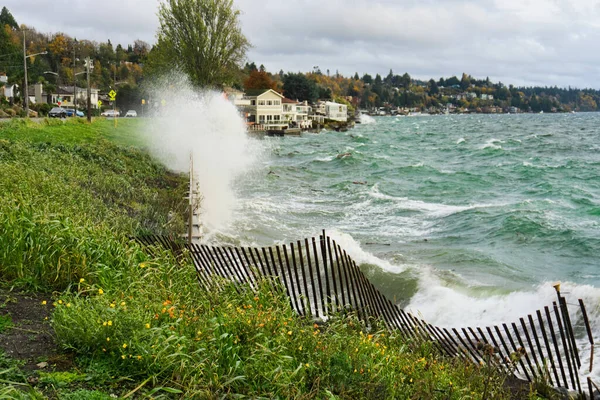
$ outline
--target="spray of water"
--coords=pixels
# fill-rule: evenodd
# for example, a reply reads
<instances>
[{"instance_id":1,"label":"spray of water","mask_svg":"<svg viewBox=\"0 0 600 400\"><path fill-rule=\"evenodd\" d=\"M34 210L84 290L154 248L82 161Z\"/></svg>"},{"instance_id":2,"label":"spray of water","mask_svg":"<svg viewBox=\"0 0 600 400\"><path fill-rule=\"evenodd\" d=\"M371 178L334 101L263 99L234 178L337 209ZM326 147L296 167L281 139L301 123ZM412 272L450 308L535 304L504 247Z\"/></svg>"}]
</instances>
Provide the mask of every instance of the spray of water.
<instances>
[{"instance_id":1,"label":"spray of water","mask_svg":"<svg viewBox=\"0 0 600 400\"><path fill-rule=\"evenodd\" d=\"M152 154L173 171L187 173L189 169L191 153L194 160L194 175L197 180L202 198L201 209L201 223L208 231L220 228L229 224L235 202L235 195L232 188L233 182L251 169L255 161L260 158L260 143L247 137L244 121L238 110L222 93L211 91L200 92L193 89L184 76L177 75L162 79L151 88L151 118L143 133Z\"/></svg>"}]
</instances>

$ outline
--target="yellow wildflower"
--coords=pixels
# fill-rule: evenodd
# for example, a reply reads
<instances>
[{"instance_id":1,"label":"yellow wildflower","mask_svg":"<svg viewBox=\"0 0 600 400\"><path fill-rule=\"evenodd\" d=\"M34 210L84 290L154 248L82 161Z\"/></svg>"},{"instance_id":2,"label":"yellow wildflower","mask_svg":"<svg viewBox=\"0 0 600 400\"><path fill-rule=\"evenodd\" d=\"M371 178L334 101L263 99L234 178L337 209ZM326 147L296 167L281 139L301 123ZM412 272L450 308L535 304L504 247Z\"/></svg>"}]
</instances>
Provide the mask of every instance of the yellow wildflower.
<instances>
[{"instance_id":1,"label":"yellow wildflower","mask_svg":"<svg viewBox=\"0 0 600 400\"><path fill-rule=\"evenodd\" d=\"M121 306L125 306L127 304L125 302L121 302L120 304Z\"/></svg>"},{"instance_id":2,"label":"yellow wildflower","mask_svg":"<svg viewBox=\"0 0 600 400\"><path fill-rule=\"evenodd\" d=\"M287 333L288 335L292 335L292 331L288 331Z\"/></svg>"},{"instance_id":3,"label":"yellow wildflower","mask_svg":"<svg viewBox=\"0 0 600 400\"><path fill-rule=\"evenodd\" d=\"M71 306L71 303L67 303L66 306L69 307Z\"/></svg>"},{"instance_id":4,"label":"yellow wildflower","mask_svg":"<svg viewBox=\"0 0 600 400\"><path fill-rule=\"evenodd\" d=\"M143 359L142 358L142 356L138 355L136 358L139 360Z\"/></svg>"},{"instance_id":5,"label":"yellow wildflower","mask_svg":"<svg viewBox=\"0 0 600 400\"><path fill-rule=\"evenodd\" d=\"M63 304L63 302L64 301L60 300L59 299L58 304Z\"/></svg>"},{"instance_id":6,"label":"yellow wildflower","mask_svg":"<svg viewBox=\"0 0 600 400\"><path fill-rule=\"evenodd\" d=\"M86 279L82 278L80 279L80 283L82 283L86 281L84 280Z\"/></svg>"},{"instance_id":7,"label":"yellow wildflower","mask_svg":"<svg viewBox=\"0 0 600 400\"><path fill-rule=\"evenodd\" d=\"M98 292L100 295L104 294L104 291L101 289L99 289Z\"/></svg>"},{"instance_id":8,"label":"yellow wildflower","mask_svg":"<svg viewBox=\"0 0 600 400\"><path fill-rule=\"evenodd\" d=\"M125 342L122 346L124 349L128 347L128 346Z\"/></svg>"},{"instance_id":9,"label":"yellow wildflower","mask_svg":"<svg viewBox=\"0 0 600 400\"><path fill-rule=\"evenodd\" d=\"M109 342L110 340L109 336L108 338L107 336L106 341Z\"/></svg>"},{"instance_id":10,"label":"yellow wildflower","mask_svg":"<svg viewBox=\"0 0 600 400\"><path fill-rule=\"evenodd\" d=\"M112 326L112 324L113 324L111 320L110 320L107 322L108 326Z\"/></svg>"},{"instance_id":11,"label":"yellow wildflower","mask_svg":"<svg viewBox=\"0 0 600 400\"><path fill-rule=\"evenodd\" d=\"M107 324L107 322L105 321L101 324L104 326L108 325Z\"/></svg>"},{"instance_id":12,"label":"yellow wildflower","mask_svg":"<svg viewBox=\"0 0 600 400\"><path fill-rule=\"evenodd\" d=\"M115 303L111 303L110 306L111 308L115 308L116 304Z\"/></svg>"},{"instance_id":13,"label":"yellow wildflower","mask_svg":"<svg viewBox=\"0 0 600 400\"><path fill-rule=\"evenodd\" d=\"M46 305L47 304L47 300L46 302L45 300L41 302L42 305Z\"/></svg>"},{"instance_id":14,"label":"yellow wildflower","mask_svg":"<svg viewBox=\"0 0 600 400\"><path fill-rule=\"evenodd\" d=\"M121 358L124 359L127 357L124 355L122 355Z\"/></svg>"},{"instance_id":15,"label":"yellow wildflower","mask_svg":"<svg viewBox=\"0 0 600 400\"><path fill-rule=\"evenodd\" d=\"M145 327L148 329L150 328L150 324L148 323L144 325L146 326Z\"/></svg>"}]
</instances>

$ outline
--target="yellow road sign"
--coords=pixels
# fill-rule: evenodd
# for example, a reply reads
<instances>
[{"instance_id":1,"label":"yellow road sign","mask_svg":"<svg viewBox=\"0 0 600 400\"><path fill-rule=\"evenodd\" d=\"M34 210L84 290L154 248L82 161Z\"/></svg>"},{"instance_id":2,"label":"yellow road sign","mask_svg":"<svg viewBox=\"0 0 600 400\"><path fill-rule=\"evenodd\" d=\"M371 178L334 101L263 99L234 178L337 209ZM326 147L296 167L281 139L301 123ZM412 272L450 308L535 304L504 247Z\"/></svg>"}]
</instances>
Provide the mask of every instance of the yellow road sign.
<instances>
[{"instance_id":1,"label":"yellow road sign","mask_svg":"<svg viewBox=\"0 0 600 400\"><path fill-rule=\"evenodd\" d=\"M98 107L101 107L103 103L102 102L101 100L98 100L97 105L98 103Z\"/></svg>"},{"instance_id":2,"label":"yellow road sign","mask_svg":"<svg viewBox=\"0 0 600 400\"><path fill-rule=\"evenodd\" d=\"M142 99L141 102L142 105L146 104L146 100L144 99Z\"/></svg>"},{"instance_id":3,"label":"yellow road sign","mask_svg":"<svg viewBox=\"0 0 600 400\"><path fill-rule=\"evenodd\" d=\"M110 100L110 101L114 101L116 98L117 92L116 92L113 90L112 90L108 93Z\"/></svg>"}]
</instances>

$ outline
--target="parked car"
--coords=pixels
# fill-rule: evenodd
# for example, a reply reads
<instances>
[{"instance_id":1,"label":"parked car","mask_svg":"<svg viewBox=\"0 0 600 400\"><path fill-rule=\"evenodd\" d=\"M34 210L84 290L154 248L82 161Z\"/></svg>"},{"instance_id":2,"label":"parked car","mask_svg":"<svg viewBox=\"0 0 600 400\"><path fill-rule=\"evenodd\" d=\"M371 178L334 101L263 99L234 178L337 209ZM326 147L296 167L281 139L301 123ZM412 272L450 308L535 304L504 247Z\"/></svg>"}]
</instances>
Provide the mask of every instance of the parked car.
<instances>
[{"instance_id":1,"label":"parked car","mask_svg":"<svg viewBox=\"0 0 600 400\"><path fill-rule=\"evenodd\" d=\"M65 118L67 117L67 113L65 109L58 107L53 107L48 113L48 117L53 118Z\"/></svg>"},{"instance_id":2,"label":"parked car","mask_svg":"<svg viewBox=\"0 0 600 400\"><path fill-rule=\"evenodd\" d=\"M134 110L129 110L125 115L126 119L128 117L137 117L137 112Z\"/></svg>"},{"instance_id":3,"label":"parked car","mask_svg":"<svg viewBox=\"0 0 600 400\"><path fill-rule=\"evenodd\" d=\"M70 108L66 108L64 109L67 115L67 117L71 117L75 115L75 116L80 117L84 117L85 115L82 111L76 110Z\"/></svg>"},{"instance_id":4,"label":"parked car","mask_svg":"<svg viewBox=\"0 0 600 400\"><path fill-rule=\"evenodd\" d=\"M120 116L120 112L116 110L107 110L102 113L99 115L106 117L118 117Z\"/></svg>"}]
</instances>

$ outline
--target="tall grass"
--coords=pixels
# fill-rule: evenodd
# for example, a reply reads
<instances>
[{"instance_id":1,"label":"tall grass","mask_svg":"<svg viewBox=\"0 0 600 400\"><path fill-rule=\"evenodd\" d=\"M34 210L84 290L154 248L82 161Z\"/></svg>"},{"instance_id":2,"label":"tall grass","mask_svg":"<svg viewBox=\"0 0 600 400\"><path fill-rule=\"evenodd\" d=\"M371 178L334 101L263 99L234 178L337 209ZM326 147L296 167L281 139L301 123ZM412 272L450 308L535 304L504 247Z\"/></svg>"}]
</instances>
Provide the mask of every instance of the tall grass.
<instances>
[{"instance_id":1,"label":"tall grass","mask_svg":"<svg viewBox=\"0 0 600 400\"><path fill-rule=\"evenodd\" d=\"M170 232L183 230L183 204L181 200L185 191L185 179L172 174L152 161L143 151L133 148L123 148L101 139L95 144L54 144L19 140L13 141L0 139L0 253L0 280L10 280L26 286L62 289L100 266L119 266L127 258L121 245L127 236L147 232Z\"/></svg>"}]
</instances>

